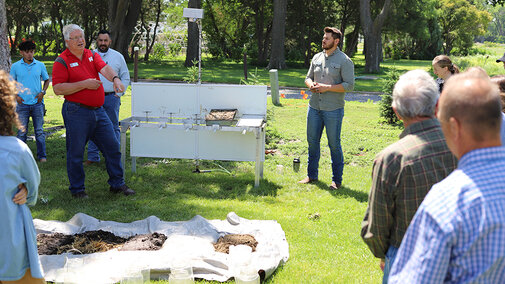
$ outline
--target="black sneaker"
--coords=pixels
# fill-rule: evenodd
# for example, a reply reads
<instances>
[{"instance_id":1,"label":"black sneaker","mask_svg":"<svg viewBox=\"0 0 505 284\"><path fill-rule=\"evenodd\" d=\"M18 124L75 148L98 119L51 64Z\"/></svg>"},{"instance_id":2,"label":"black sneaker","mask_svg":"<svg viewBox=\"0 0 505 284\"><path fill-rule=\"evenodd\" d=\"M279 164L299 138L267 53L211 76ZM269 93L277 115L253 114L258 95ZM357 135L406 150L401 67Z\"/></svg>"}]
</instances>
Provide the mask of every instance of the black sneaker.
<instances>
[{"instance_id":1,"label":"black sneaker","mask_svg":"<svg viewBox=\"0 0 505 284\"><path fill-rule=\"evenodd\" d=\"M84 191L80 191L82 192L72 193L72 196L77 199L88 199L89 197Z\"/></svg>"},{"instance_id":2,"label":"black sneaker","mask_svg":"<svg viewBox=\"0 0 505 284\"><path fill-rule=\"evenodd\" d=\"M135 193L135 191L131 189L125 184L119 187L110 187L110 192L115 193L122 193L127 196L130 195L134 195Z\"/></svg>"}]
</instances>

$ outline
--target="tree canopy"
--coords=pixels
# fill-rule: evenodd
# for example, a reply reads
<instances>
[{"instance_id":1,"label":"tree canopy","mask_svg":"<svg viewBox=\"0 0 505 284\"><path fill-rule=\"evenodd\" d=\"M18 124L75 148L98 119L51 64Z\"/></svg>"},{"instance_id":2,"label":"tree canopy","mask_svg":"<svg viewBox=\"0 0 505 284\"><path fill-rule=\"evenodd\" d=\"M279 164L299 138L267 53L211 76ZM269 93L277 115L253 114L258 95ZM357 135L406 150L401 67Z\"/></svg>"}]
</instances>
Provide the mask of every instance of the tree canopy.
<instances>
[{"instance_id":1,"label":"tree canopy","mask_svg":"<svg viewBox=\"0 0 505 284\"><path fill-rule=\"evenodd\" d=\"M185 42L158 44L159 34L166 34L177 30L177 25L186 25L186 20L182 18L182 7L194 6L204 8L203 31L205 52L218 59L242 60L244 52L256 66L282 68L291 62L301 62L307 67L313 55L321 50L321 39L324 27L331 26L339 28L344 35L340 48L351 56L356 52L360 36L364 36L365 68L367 72L378 72L383 57L422 59L430 59L441 53L465 54L469 52L475 39L484 40L505 41L505 0L281 0L51 0L2 0L5 4L7 19L7 36L11 41L11 54L17 54L16 47L23 39L30 38L35 40L42 55L59 53L65 48L61 29L67 23L75 23L84 28L88 48L98 31L105 28L111 31L113 42L112 47L120 51L127 57L134 45L141 46L145 54L144 59L149 61L152 52L174 54ZM195 58L198 39L197 25L189 24L188 28L184 27L187 35L187 63Z\"/></svg>"}]
</instances>

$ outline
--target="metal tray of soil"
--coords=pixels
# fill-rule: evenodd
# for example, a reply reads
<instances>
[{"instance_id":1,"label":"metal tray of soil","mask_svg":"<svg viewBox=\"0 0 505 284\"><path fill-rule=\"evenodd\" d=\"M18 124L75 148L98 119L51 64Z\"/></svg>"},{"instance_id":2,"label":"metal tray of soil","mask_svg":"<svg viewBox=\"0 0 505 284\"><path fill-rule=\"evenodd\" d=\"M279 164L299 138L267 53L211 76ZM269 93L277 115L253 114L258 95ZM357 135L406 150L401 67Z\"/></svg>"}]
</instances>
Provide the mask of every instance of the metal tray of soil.
<instances>
[{"instance_id":1,"label":"metal tray of soil","mask_svg":"<svg viewBox=\"0 0 505 284\"><path fill-rule=\"evenodd\" d=\"M205 119L206 121L206 125L215 125L228 126L233 125L235 121L235 117L237 113L237 109L213 109L206 115Z\"/></svg>"}]
</instances>

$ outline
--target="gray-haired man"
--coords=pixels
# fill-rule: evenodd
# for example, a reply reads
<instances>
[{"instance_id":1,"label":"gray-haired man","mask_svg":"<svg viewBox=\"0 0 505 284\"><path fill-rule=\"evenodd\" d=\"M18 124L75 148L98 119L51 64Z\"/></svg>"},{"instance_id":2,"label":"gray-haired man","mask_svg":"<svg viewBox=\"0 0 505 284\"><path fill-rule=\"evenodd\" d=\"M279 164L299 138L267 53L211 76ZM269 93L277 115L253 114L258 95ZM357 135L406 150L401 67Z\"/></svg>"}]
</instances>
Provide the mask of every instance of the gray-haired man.
<instances>
[{"instance_id":1,"label":"gray-haired man","mask_svg":"<svg viewBox=\"0 0 505 284\"><path fill-rule=\"evenodd\" d=\"M372 252L376 257L381 259L381 266L384 270L383 283L387 283L390 268L407 229L417 209L432 186L446 177L457 167L457 161L448 148L439 123L434 114L436 104L439 97L438 86L431 76L425 71L419 70L412 70L401 76L394 88L392 107L399 119L403 121L405 129L400 136L400 140L389 146L379 153L374 160L372 176L372 186L369 197L369 204L362 225L361 236Z\"/></svg>"}]
</instances>

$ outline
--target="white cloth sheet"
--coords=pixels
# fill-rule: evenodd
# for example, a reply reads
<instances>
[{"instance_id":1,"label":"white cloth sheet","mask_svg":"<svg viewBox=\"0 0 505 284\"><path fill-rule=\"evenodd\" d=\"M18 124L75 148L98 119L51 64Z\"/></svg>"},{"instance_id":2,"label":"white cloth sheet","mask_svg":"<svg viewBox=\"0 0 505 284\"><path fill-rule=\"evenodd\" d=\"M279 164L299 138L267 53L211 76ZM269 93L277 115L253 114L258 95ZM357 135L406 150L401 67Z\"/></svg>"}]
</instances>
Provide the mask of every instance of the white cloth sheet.
<instances>
[{"instance_id":1,"label":"white cloth sheet","mask_svg":"<svg viewBox=\"0 0 505 284\"><path fill-rule=\"evenodd\" d=\"M64 254L60 255L40 255L46 281L55 281L61 274L67 258L74 259L79 262L78 270L71 273L66 273L66 280L71 278L72 282L81 283L117 283L130 272L138 272L145 269L151 269L151 279L167 279L171 266L184 262L192 265L195 278L199 278L224 282L231 279L237 269L236 265L228 254L215 252L213 245L219 237L228 234L252 234L258 242L257 250L252 253L251 265L259 271L263 270L268 278L278 267L289 259L289 248L284 232L278 222L270 220L248 220L241 217L239 225L232 225L226 220L208 220L198 215L188 221L172 222L165 222L154 216L130 223L122 223L111 221L102 221L82 213L78 213L67 222L33 219L37 233L54 233L73 234L96 230L108 231L120 237L128 237L139 234L145 234L157 232L165 234L168 238L161 249L157 251L119 251L115 249L106 252L83 255Z\"/></svg>"}]
</instances>

